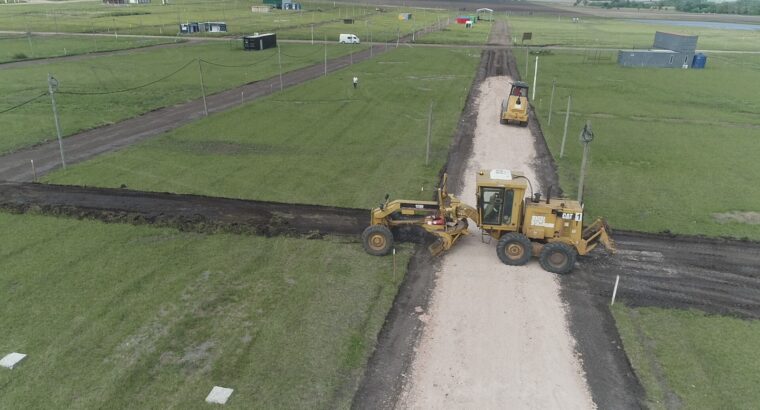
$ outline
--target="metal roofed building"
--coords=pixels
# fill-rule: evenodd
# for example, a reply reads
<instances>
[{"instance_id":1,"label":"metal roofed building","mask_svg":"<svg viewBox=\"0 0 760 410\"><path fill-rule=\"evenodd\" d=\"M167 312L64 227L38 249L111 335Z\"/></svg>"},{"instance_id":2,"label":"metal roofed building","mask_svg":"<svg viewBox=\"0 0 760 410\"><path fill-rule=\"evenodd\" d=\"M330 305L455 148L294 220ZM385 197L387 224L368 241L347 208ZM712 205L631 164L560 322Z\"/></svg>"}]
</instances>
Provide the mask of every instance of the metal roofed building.
<instances>
[{"instance_id":1,"label":"metal roofed building","mask_svg":"<svg viewBox=\"0 0 760 410\"><path fill-rule=\"evenodd\" d=\"M688 68L692 66L698 40L698 36L691 36L660 32L656 32L652 49L644 50L620 50L618 54L618 65L626 67L645 67L668 68Z\"/></svg>"}]
</instances>

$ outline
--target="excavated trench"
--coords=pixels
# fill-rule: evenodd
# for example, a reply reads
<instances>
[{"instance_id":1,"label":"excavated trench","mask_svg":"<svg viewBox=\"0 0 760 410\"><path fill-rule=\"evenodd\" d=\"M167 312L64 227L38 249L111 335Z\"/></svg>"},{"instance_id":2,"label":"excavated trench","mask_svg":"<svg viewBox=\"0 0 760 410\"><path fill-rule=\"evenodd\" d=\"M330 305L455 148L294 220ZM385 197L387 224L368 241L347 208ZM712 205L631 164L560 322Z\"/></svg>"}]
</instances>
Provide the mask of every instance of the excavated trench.
<instances>
[{"instance_id":1,"label":"excavated trench","mask_svg":"<svg viewBox=\"0 0 760 410\"><path fill-rule=\"evenodd\" d=\"M311 237L332 234L358 236L369 223L369 211L365 209L342 208L314 205L293 204L166 193L146 192L121 189L6 182L0 184L0 208L17 213L35 212L44 214L68 216L80 219L95 219L107 222L156 225L176 228L184 231L245 233L268 236L279 235L305 235Z\"/></svg>"}]
</instances>

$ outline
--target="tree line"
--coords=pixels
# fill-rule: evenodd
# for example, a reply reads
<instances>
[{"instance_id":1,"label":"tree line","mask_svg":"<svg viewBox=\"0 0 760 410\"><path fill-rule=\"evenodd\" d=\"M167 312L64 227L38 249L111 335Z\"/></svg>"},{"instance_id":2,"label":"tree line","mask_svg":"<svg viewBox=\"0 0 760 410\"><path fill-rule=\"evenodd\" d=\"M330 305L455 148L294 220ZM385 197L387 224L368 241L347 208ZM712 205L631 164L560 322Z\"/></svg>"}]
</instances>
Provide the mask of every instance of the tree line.
<instances>
[{"instance_id":1,"label":"tree line","mask_svg":"<svg viewBox=\"0 0 760 410\"><path fill-rule=\"evenodd\" d=\"M648 9L655 8L659 9L668 8L674 8L679 11L695 13L739 14L740 15L760 15L760 1L756 0L738 0L718 3L707 0L668 0L646 1L624 0L597 1L581 0L576 0L575 5L581 4L599 6L606 8L625 8Z\"/></svg>"}]
</instances>

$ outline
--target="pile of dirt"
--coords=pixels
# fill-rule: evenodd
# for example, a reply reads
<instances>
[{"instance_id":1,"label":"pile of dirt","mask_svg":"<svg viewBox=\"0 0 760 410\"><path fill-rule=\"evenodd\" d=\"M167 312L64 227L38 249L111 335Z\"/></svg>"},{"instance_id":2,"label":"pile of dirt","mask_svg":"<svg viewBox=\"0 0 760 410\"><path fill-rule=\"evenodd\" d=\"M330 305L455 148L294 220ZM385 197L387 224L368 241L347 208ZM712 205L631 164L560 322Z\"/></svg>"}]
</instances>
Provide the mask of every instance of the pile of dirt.
<instances>
[{"instance_id":1,"label":"pile of dirt","mask_svg":"<svg viewBox=\"0 0 760 410\"><path fill-rule=\"evenodd\" d=\"M28 183L7 183L0 183L0 208L17 213L38 213L50 215L60 215L82 219L95 219L111 223L148 224L204 233L221 232L243 233L268 236L279 235L303 235L309 238L318 238L325 234L349 235L358 237L369 222L369 210L312 205L293 204L166 193L147 192L122 189L99 188Z\"/></svg>"}]
</instances>

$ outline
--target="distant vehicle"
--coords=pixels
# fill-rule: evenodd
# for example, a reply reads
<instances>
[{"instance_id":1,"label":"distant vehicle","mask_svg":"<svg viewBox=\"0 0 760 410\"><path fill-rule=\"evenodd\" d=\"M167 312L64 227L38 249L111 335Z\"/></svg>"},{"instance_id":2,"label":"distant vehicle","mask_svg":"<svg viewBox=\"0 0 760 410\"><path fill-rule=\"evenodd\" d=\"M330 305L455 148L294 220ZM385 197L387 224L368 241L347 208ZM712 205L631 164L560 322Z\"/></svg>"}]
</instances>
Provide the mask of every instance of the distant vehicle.
<instances>
[{"instance_id":1,"label":"distant vehicle","mask_svg":"<svg viewBox=\"0 0 760 410\"><path fill-rule=\"evenodd\" d=\"M339 43L344 44L359 44L360 40L356 35L352 34L340 34L339 37Z\"/></svg>"}]
</instances>

